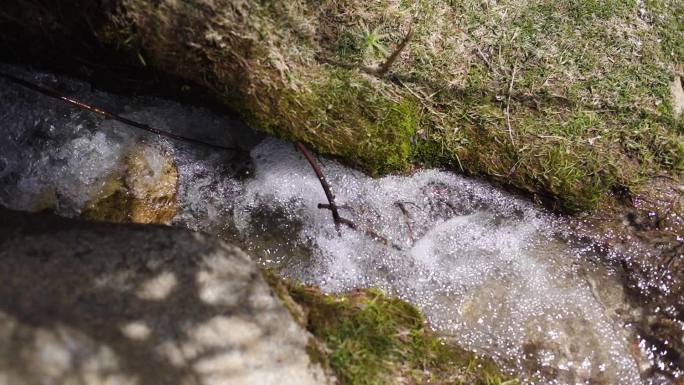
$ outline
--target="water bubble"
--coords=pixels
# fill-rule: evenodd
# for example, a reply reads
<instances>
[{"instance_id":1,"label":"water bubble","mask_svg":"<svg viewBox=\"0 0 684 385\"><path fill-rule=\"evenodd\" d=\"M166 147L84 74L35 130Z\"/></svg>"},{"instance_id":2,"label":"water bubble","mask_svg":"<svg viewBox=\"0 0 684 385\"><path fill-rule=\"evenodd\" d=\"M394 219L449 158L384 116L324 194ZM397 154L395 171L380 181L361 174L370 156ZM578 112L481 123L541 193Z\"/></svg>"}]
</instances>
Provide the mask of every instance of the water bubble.
<instances>
[{"instance_id":1,"label":"water bubble","mask_svg":"<svg viewBox=\"0 0 684 385\"><path fill-rule=\"evenodd\" d=\"M327 210L317 209L327 199L307 161L286 142L270 138L255 146L243 164L230 165L226 155L171 141L161 143L151 139L145 145L162 147L173 159L180 175L177 196L180 209L173 223L197 230L215 233L241 245L263 265L280 269L283 274L334 292L372 285L419 305L436 329L456 339L462 346L488 355L519 373L530 373L527 382L543 384L641 384L640 373L629 345L629 334L613 315L628 307L618 279L589 262L595 247L569 243L561 234L573 234L563 220L488 184L439 170L422 170L410 176L391 176L375 179L326 159L323 168L340 204L348 206L342 213L362 230L336 229ZM35 99L30 93L3 86L0 90L0 101L9 107L9 118L0 129L4 137L19 138L26 132L23 122L41 116L61 133L28 149L26 143L15 139L1 144L0 172L7 167L7 159L21 159L17 180L0 188L0 200L13 207L27 209L48 191L57 191L63 214L76 215L87 201L105 186L105 178L125 167L126 155L140 139L140 134L111 121L96 122L92 131L71 115L57 114L49 101ZM127 111L127 116L160 128L207 137L238 137L233 118L155 98L133 99L101 93L107 104ZM87 87L73 86L84 100L91 96ZM161 164L151 151L148 162ZM399 209L396 202L405 202L406 214Z\"/></svg>"}]
</instances>

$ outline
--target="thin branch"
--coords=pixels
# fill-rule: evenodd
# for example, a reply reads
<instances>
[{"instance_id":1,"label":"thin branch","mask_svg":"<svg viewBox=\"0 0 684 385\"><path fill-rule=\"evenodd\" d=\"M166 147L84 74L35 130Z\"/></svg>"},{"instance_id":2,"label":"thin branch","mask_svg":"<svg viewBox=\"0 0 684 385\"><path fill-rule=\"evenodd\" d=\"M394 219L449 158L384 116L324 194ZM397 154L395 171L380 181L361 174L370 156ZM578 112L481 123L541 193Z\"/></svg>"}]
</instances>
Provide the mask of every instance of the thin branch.
<instances>
[{"instance_id":1,"label":"thin branch","mask_svg":"<svg viewBox=\"0 0 684 385\"><path fill-rule=\"evenodd\" d=\"M389 71L391 67L411 40L413 36L413 27L414 26L410 25L407 34L389 58L381 65L377 71L377 76L383 76Z\"/></svg>"},{"instance_id":2,"label":"thin branch","mask_svg":"<svg viewBox=\"0 0 684 385\"><path fill-rule=\"evenodd\" d=\"M347 206L338 206L335 202L335 197L329 184L313 155L308 150L304 144L300 142L295 142L295 146L299 152L301 152L307 160L319 180L328 201L328 204L319 204L318 209L327 209L331 211L334 223L337 230L339 231L340 225L344 225L351 229L355 230L362 231L372 238L379 240L380 242L397 250L402 250L402 248L389 240L375 231L369 228L360 229L355 223L348 219L341 217L338 208L350 208Z\"/></svg>"},{"instance_id":3,"label":"thin branch","mask_svg":"<svg viewBox=\"0 0 684 385\"><path fill-rule=\"evenodd\" d=\"M379 234L373 230L369 228L363 230L367 235L383 243L384 245L389 246L396 250L401 251L403 250L403 248L395 243L391 242L385 237Z\"/></svg>"},{"instance_id":4,"label":"thin branch","mask_svg":"<svg viewBox=\"0 0 684 385\"><path fill-rule=\"evenodd\" d=\"M478 45L475 45L476 51L478 55L483 61L492 74L496 73L495 72L493 67L491 63L487 57L484 54Z\"/></svg>"},{"instance_id":5,"label":"thin branch","mask_svg":"<svg viewBox=\"0 0 684 385\"><path fill-rule=\"evenodd\" d=\"M506 119L508 131L512 146L516 146L513 138L512 128L510 120L510 104L513 88L513 84L515 79L517 68L517 63L513 68L511 79L509 86L508 93L506 109Z\"/></svg>"},{"instance_id":6,"label":"thin branch","mask_svg":"<svg viewBox=\"0 0 684 385\"><path fill-rule=\"evenodd\" d=\"M234 147L227 147L179 135L143 124L88 104L79 100L65 96L54 90L41 86L32 83L14 76L0 72L0 77L4 78L9 81L50 97L61 100L80 109L92 112L99 115L154 134L175 140L192 143L220 150L237 151L238 149Z\"/></svg>"},{"instance_id":7,"label":"thin branch","mask_svg":"<svg viewBox=\"0 0 684 385\"><path fill-rule=\"evenodd\" d=\"M411 246L415 243L412 224L411 223L411 217L409 212L405 206L403 202L396 202L395 204L397 205L402 212L405 218L405 220L408 230L408 234Z\"/></svg>"},{"instance_id":8,"label":"thin branch","mask_svg":"<svg viewBox=\"0 0 684 385\"><path fill-rule=\"evenodd\" d=\"M331 210L332 206L329 204L327 204L319 203L318 206L319 209L324 209ZM337 205L336 207L339 209L344 209L351 210L351 207L347 205Z\"/></svg>"},{"instance_id":9,"label":"thin branch","mask_svg":"<svg viewBox=\"0 0 684 385\"><path fill-rule=\"evenodd\" d=\"M498 75L498 71L495 71L495 70L491 62L483 52L480 48L478 44L466 33L462 33L466 40L467 40L474 46L477 54L486 65L492 74L494 74Z\"/></svg>"},{"instance_id":10,"label":"thin branch","mask_svg":"<svg viewBox=\"0 0 684 385\"><path fill-rule=\"evenodd\" d=\"M329 205L328 208L332 214L334 224L339 231L339 224L345 224L350 227L355 228L355 227L349 226L354 224L349 221L345 220L339 215L338 207L335 202L335 197L331 189L331 188L318 164L305 145L298 141L295 144L296 148L302 153L309 163L317 176L326 196Z\"/></svg>"},{"instance_id":11,"label":"thin branch","mask_svg":"<svg viewBox=\"0 0 684 385\"><path fill-rule=\"evenodd\" d=\"M411 24L406 35L394 51L381 66L377 67L364 66L360 67L347 63L317 55L316 59L320 62L351 70L357 69L368 74L380 77L384 76L389 70L413 37L413 28Z\"/></svg>"}]
</instances>

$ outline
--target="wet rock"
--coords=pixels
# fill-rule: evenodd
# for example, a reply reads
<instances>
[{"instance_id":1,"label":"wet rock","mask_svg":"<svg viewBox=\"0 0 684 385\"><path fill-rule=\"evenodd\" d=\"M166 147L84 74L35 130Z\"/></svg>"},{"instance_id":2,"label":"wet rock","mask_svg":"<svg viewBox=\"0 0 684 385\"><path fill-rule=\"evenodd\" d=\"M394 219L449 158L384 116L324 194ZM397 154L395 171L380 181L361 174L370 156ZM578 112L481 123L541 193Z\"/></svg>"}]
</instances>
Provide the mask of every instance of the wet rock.
<instances>
[{"instance_id":1,"label":"wet rock","mask_svg":"<svg viewBox=\"0 0 684 385\"><path fill-rule=\"evenodd\" d=\"M579 226L581 231L601 235L591 235L604 245L597 253L619 275L624 288L625 302L639 306L632 309L616 309L612 312L618 313L635 330L637 341L633 347L637 353L634 358L642 357L639 365L646 378L664 378L663 383L677 382L684 374L684 243L681 238L684 221L681 211L684 201L676 192L681 179L663 179L651 185L651 190L647 195L634 197L634 207L621 215L614 213L610 216L600 212ZM600 298L606 293L601 292Z\"/></svg>"},{"instance_id":2,"label":"wet rock","mask_svg":"<svg viewBox=\"0 0 684 385\"><path fill-rule=\"evenodd\" d=\"M13 209L25 211L51 210L60 215L118 222L166 223L181 215L178 209L187 199L188 194L213 191L218 188L201 183L183 184L179 182L185 178L215 174L230 177L248 173L250 161L246 154L264 137L250 129L235 116L204 107L185 106L168 100L145 96L123 96L92 90L88 84L72 79L27 71L17 67L0 64L0 71L39 82L47 78L45 84L73 98L87 102L140 123L181 136L235 149L230 151L221 151L195 143L160 137L146 133L111 119L102 119L88 111L79 110L54 99L38 96L31 90L0 80L0 103L5 113L0 130L3 139L0 143L0 205ZM216 160L219 166L206 169L196 168L194 160Z\"/></svg>"},{"instance_id":3,"label":"wet rock","mask_svg":"<svg viewBox=\"0 0 684 385\"><path fill-rule=\"evenodd\" d=\"M138 384L324 384L328 382L319 366L311 364L305 350L309 336L300 328L263 280L255 264L239 249L205 236L180 230L153 226L101 224L61 219L47 215L24 214L2 209L0 213L0 373L0 384Z\"/></svg>"},{"instance_id":4,"label":"wet rock","mask_svg":"<svg viewBox=\"0 0 684 385\"><path fill-rule=\"evenodd\" d=\"M157 148L140 143L132 148L125 160L125 165L123 175L114 174L106 183L99 196L88 203L82 215L87 219L117 222L125 222L167 224L173 219L177 210L177 201L176 197L178 178L178 171L172 158Z\"/></svg>"}]
</instances>

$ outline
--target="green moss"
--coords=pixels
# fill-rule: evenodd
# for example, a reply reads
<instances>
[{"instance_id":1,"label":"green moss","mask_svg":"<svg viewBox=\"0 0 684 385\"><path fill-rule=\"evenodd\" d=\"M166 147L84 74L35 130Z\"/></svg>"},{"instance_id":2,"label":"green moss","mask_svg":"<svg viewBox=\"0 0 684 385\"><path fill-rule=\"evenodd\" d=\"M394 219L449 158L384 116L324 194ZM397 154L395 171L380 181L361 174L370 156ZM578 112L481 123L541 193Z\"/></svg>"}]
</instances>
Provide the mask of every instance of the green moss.
<instances>
[{"instance_id":1,"label":"green moss","mask_svg":"<svg viewBox=\"0 0 684 385\"><path fill-rule=\"evenodd\" d=\"M317 151L338 156L373 175L406 170L411 163L413 155L412 141L420 123L420 111L414 98L386 91L387 87L380 82L353 70L335 69L327 66L319 73L310 77L300 91L286 90L276 103L279 115L264 114L255 123L269 131L289 139L303 141L313 146Z\"/></svg>"},{"instance_id":2,"label":"green moss","mask_svg":"<svg viewBox=\"0 0 684 385\"><path fill-rule=\"evenodd\" d=\"M433 47L427 54L422 41L417 41L419 58L405 63L405 71L412 74L410 86L426 97L421 102L429 107L422 129L431 134L418 144L416 152L419 160L434 165L445 165L495 180L545 198L557 209L571 212L594 208L607 201L612 190L639 191L652 176L661 173L676 174L682 170L683 153L680 121L673 118L670 96L673 57L662 49L670 46L662 36L682 33L672 2L661 2L657 11L647 2L647 7L659 15L662 26L643 24L636 2L578 0L569 2L548 1L532 2L506 1L495 6L475 1L445 2L452 9L442 8L437 16L424 16L435 26L422 39L431 39ZM467 37L460 39L460 45L451 43L454 34L435 21L441 18L461 26ZM429 56L437 53L451 61L451 78L443 78L443 63ZM434 49L434 41L439 41L446 50ZM441 78L442 88L429 81ZM473 47L464 56L463 45Z\"/></svg>"},{"instance_id":3,"label":"green moss","mask_svg":"<svg viewBox=\"0 0 684 385\"><path fill-rule=\"evenodd\" d=\"M672 116L669 86L674 62L681 61L681 6L674 1L658 0L646 1L646 17L634 0L509 1L492 4L475 1L442 1L352 2L323 1L313 8L288 1L264 6L248 1L239 2L249 16L244 20L231 11L214 11L212 30L192 32L199 39L211 38L201 49L212 64L213 77L201 81L232 86L217 90L257 127L287 139L304 141L319 152L334 155L374 175L407 170L412 162L449 167L471 174L481 175L542 197L561 211L589 210L602 203L613 189L639 191L652 174L681 172L684 155L679 122ZM410 22L416 32L406 54L393 66L394 80L378 79L359 71L316 62L312 55L357 66L377 64L402 39ZM175 72L208 66L189 57ZM159 44L158 55L165 63L169 44ZM157 31L155 35L174 35ZM245 63L243 68L230 63Z\"/></svg>"},{"instance_id":4,"label":"green moss","mask_svg":"<svg viewBox=\"0 0 684 385\"><path fill-rule=\"evenodd\" d=\"M420 118L416 102L407 97L398 96L394 98L380 92L377 85L371 80L356 72L341 70L332 72L330 77L323 82L312 84L313 92L303 99L303 103L309 103L312 109L313 124L316 128L306 139L321 149L330 148L330 152L351 159L358 159L358 165L374 175L406 169L412 157L411 141L417 129ZM346 140L337 149L332 143L335 139L339 139L342 133L348 133Z\"/></svg>"},{"instance_id":5,"label":"green moss","mask_svg":"<svg viewBox=\"0 0 684 385\"><path fill-rule=\"evenodd\" d=\"M274 272L265 272L265 278L285 302L293 301L299 305L295 308L289 307L300 321L317 339L309 344L314 361L321 363L332 371L343 385L370 385L395 384L400 377L414 384L440 383L459 384L516 384L513 380L505 381L495 364L443 341L426 327L422 314L413 306L404 301L386 296L376 290L360 290L340 295L326 295L317 289L282 280Z\"/></svg>"},{"instance_id":6,"label":"green moss","mask_svg":"<svg viewBox=\"0 0 684 385\"><path fill-rule=\"evenodd\" d=\"M413 162L449 167L471 174L477 174L536 195L551 198L555 208L570 211L592 209L610 200L610 190L637 191L648 187L647 180L657 174L678 175L683 169L683 119L673 116L670 88L675 66L684 62L684 6L679 0L606 0L509 0L492 3L477 0L357 1L267 2L240 0L221 5L187 2L148 2L135 0L98 19L100 39L126 47L134 56L142 53L148 65L188 79L209 88L255 127L287 139L303 141L320 153L333 155L374 175L408 170ZM411 25L414 36L386 77L379 78L352 68L379 64L405 36ZM40 19L21 16L17 20Z\"/></svg>"},{"instance_id":7,"label":"green moss","mask_svg":"<svg viewBox=\"0 0 684 385\"><path fill-rule=\"evenodd\" d=\"M668 56L673 63L684 63L684 3L680 1L662 0L646 0L645 3L649 18L655 27L660 38L664 54Z\"/></svg>"}]
</instances>

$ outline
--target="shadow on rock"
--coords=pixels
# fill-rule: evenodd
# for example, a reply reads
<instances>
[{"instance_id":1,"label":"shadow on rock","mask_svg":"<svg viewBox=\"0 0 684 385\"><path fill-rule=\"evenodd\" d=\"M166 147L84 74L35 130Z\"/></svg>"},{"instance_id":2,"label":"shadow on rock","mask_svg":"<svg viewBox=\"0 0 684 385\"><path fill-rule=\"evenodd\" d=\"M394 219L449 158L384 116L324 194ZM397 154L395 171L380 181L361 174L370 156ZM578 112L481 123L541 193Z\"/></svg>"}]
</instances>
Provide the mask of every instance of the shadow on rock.
<instances>
[{"instance_id":1,"label":"shadow on rock","mask_svg":"<svg viewBox=\"0 0 684 385\"><path fill-rule=\"evenodd\" d=\"M200 234L157 226L100 224L63 219L41 214L36 215L0 210L0 372L0 384L189 384L315 384L328 382L318 366L313 366L305 352L308 336L294 321L263 280L255 264L239 249Z\"/></svg>"}]
</instances>

